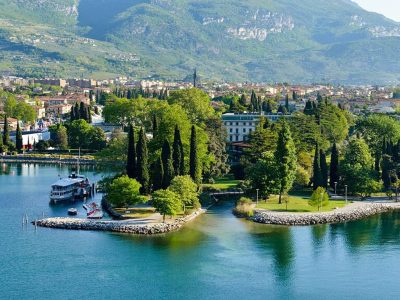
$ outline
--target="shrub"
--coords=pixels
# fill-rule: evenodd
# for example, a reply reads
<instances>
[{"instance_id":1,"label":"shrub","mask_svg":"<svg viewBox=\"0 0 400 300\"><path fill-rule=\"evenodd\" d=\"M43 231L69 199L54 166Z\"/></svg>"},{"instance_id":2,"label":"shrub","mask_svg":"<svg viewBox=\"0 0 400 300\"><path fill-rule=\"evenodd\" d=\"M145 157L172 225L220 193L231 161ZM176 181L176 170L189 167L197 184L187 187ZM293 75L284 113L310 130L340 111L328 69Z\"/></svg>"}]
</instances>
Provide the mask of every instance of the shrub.
<instances>
[{"instance_id":1,"label":"shrub","mask_svg":"<svg viewBox=\"0 0 400 300\"><path fill-rule=\"evenodd\" d=\"M233 210L233 212L236 216L248 218L253 216L254 215L254 211L255 205L251 199L244 197L243 197L239 199L236 206Z\"/></svg>"}]
</instances>

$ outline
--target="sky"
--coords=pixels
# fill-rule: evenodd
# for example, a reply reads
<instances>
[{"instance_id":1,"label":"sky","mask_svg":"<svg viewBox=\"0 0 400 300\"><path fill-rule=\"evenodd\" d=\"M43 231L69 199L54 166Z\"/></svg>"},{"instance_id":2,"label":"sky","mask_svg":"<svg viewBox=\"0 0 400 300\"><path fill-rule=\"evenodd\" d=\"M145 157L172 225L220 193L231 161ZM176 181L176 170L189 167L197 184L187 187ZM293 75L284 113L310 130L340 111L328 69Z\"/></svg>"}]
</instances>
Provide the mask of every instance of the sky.
<instances>
[{"instance_id":1,"label":"sky","mask_svg":"<svg viewBox=\"0 0 400 300\"><path fill-rule=\"evenodd\" d=\"M386 16L387 17L400 22L400 0L352 0L357 3L366 10L380 13Z\"/></svg>"}]
</instances>

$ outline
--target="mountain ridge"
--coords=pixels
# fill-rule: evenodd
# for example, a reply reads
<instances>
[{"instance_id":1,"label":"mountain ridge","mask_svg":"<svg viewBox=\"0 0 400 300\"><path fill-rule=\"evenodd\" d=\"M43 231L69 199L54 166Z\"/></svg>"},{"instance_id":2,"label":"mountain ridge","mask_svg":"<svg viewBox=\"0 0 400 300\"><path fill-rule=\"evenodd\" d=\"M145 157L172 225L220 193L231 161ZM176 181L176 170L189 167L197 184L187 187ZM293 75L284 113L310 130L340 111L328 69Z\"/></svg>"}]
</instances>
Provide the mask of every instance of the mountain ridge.
<instances>
[{"instance_id":1,"label":"mountain ridge","mask_svg":"<svg viewBox=\"0 0 400 300\"><path fill-rule=\"evenodd\" d=\"M12 1L0 0L0 46L5 43L13 43L14 48L33 47L29 50L19 51L34 63L33 53L40 54L45 60L48 52L59 58L56 63L52 58L47 64L48 71L42 69L43 75L77 75L81 72L86 76L102 77L119 74L139 77L184 78L195 66L209 79L236 81L281 81L305 83L309 82L358 83L396 83L400 81L400 54L396 53L400 46L400 24L375 13L367 12L350 0L336 0L328 2L320 0L304 0L300 2L292 0L271 1L251 0L244 3L238 0L121 0L116 3L111 0L16 0ZM13 59L16 51L1 53L0 71L7 69L21 74L25 73L29 75L32 71ZM26 39L34 33L22 28L34 26L38 39ZM59 43L60 36L68 36L70 43ZM40 36L48 36L42 44ZM8 20L13 26L5 26Z\"/></svg>"}]
</instances>

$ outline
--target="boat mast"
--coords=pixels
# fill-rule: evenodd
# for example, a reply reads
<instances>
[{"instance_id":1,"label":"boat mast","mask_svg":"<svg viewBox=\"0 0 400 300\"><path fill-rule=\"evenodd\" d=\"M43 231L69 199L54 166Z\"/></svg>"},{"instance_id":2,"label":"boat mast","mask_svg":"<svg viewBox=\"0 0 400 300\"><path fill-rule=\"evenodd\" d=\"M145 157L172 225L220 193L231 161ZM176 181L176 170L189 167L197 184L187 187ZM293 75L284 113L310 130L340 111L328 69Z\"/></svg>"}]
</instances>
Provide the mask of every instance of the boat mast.
<instances>
[{"instance_id":1,"label":"boat mast","mask_svg":"<svg viewBox=\"0 0 400 300\"><path fill-rule=\"evenodd\" d=\"M81 174L80 173L80 148L79 146L79 150L78 154L79 152L78 156L77 169L77 175Z\"/></svg>"}]
</instances>

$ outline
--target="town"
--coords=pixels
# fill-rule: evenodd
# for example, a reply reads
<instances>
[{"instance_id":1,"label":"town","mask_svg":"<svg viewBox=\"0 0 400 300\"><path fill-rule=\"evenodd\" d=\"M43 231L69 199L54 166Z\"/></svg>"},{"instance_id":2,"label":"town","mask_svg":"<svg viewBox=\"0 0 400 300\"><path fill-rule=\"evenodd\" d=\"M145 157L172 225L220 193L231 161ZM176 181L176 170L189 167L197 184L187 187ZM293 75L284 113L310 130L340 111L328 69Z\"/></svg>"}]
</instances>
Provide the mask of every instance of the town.
<instances>
[{"instance_id":1,"label":"town","mask_svg":"<svg viewBox=\"0 0 400 300\"><path fill-rule=\"evenodd\" d=\"M0 103L0 114L8 116L11 139L15 142L16 133L18 122L22 132L24 150L32 150L34 143L50 140L49 128L70 118L71 109L78 103L92 108L92 121L93 125L103 129L109 138L113 130L120 128L120 124L113 124L105 123L101 113L105 103L101 95L110 95L119 89L125 91L135 90L146 96L157 97L161 94L168 94L172 91L186 89L193 87L193 82L170 82L146 80L135 81L125 77L98 81L91 79L29 79L9 76L0 78L0 91L3 91ZM308 101L316 101L318 97L329 98L330 102L343 108L356 115L362 115L374 113L391 115L400 119L400 88L380 86L337 86L317 84L313 85L302 85L251 83L225 83L205 82L200 84L200 88L209 95L213 107L222 114L222 119L227 130L227 142L233 144L245 141L249 133L255 131L261 116L265 116L274 121L281 117L290 118L291 114L305 110ZM260 108L248 111L240 101L240 96L244 94L251 95L253 91L261 99ZM30 107L29 112L13 115L9 113L9 105L20 107ZM9 104L7 96L4 92L9 93L15 98L15 103ZM129 91L122 95L130 99ZM0 127L4 128L4 120L0 120Z\"/></svg>"}]
</instances>

